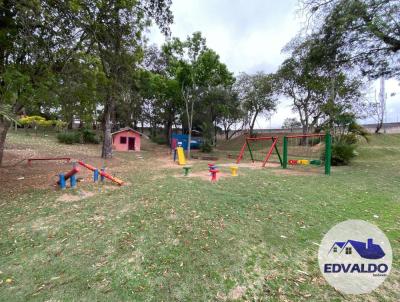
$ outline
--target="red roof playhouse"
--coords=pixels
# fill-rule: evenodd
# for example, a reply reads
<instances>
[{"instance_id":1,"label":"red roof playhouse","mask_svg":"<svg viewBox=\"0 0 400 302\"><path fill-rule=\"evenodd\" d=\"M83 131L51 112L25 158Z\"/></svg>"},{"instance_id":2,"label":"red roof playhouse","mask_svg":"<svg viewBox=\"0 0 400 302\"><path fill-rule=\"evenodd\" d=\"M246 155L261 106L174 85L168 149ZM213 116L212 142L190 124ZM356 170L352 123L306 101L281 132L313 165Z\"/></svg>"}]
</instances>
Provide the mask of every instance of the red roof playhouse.
<instances>
[{"instance_id":1,"label":"red roof playhouse","mask_svg":"<svg viewBox=\"0 0 400 302\"><path fill-rule=\"evenodd\" d=\"M141 143L141 138L143 134L137 131L130 128L122 128L122 129L113 133L112 134L112 139L113 149L117 151L140 151Z\"/></svg>"}]
</instances>

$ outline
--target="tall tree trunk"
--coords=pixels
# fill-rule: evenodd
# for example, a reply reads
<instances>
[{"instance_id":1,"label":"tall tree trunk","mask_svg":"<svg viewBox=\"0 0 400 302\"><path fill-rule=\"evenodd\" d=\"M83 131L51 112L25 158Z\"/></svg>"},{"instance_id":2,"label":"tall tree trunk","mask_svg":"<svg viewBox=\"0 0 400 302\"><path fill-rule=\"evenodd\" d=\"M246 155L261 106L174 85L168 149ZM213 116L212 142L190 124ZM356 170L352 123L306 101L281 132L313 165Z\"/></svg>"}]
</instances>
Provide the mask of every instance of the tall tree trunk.
<instances>
[{"instance_id":1,"label":"tall tree trunk","mask_svg":"<svg viewBox=\"0 0 400 302\"><path fill-rule=\"evenodd\" d=\"M256 111L250 126L250 137L253 137L253 131L256 120L259 112L257 111Z\"/></svg>"},{"instance_id":2,"label":"tall tree trunk","mask_svg":"<svg viewBox=\"0 0 400 302\"><path fill-rule=\"evenodd\" d=\"M102 153L101 157L106 159L111 158L112 158L112 142L111 129L112 125L111 124L111 115L114 108L114 101L111 96L109 96L106 102L104 110L103 125L104 141L103 139Z\"/></svg>"},{"instance_id":3,"label":"tall tree trunk","mask_svg":"<svg viewBox=\"0 0 400 302\"><path fill-rule=\"evenodd\" d=\"M225 125L224 128L225 140L228 141L229 139L229 127L228 129Z\"/></svg>"},{"instance_id":4,"label":"tall tree trunk","mask_svg":"<svg viewBox=\"0 0 400 302\"><path fill-rule=\"evenodd\" d=\"M2 165L3 155L5 144L6 136L11 124L11 122L1 119L0 120L0 166Z\"/></svg>"},{"instance_id":5,"label":"tall tree trunk","mask_svg":"<svg viewBox=\"0 0 400 302\"><path fill-rule=\"evenodd\" d=\"M383 121L381 119L377 124L377 126L375 130L375 134L378 134L380 131L383 125Z\"/></svg>"},{"instance_id":6,"label":"tall tree trunk","mask_svg":"<svg viewBox=\"0 0 400 302\"><path fill-rule=\"evenodd\" d=\"M172 127L172 122L173 121L169 120L165 122L164 128L165 138L168 146L170 146L171 139Z\"/></svg>"},{"instance_id":7,"label":"tall tree trunk","mask_svg":"<svg viewBox=\"0 0 400 302\"><path fill-rule=\"evenodd\" d=\"M214 145L216 148L217 144L217 123L215 119L214 124Z\"/></svg>"}]
</instances>

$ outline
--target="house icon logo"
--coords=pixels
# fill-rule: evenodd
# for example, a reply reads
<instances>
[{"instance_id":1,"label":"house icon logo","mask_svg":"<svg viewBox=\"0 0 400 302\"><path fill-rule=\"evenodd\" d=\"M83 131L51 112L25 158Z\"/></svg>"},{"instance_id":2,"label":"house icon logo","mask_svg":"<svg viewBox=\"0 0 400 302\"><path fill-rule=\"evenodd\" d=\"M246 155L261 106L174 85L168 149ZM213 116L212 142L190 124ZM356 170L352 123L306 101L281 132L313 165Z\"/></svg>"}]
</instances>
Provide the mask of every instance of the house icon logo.
<instances>
[{"instance_id":1,"label":"house icon logo","mask_svg":"<svg viewBox=\"0 0 400 302\"><path fill-rule=\"evenodd\" d=\"M379 259L384 258L385 254L383 250L379 244L374 244L372 238L368 238L366 242L363 242L354 240L340 241L334 242L329 252L333 254L340 254L344 253L346 255L351 255L356 254L360 257L366 259Z\"/></svg>"},{"instance_id":2,"label":"house icon logo","mask_svg":"<svg viewBox=\"0 0 400 302\"><path fill-rule=\"evenodd\" d=\"M390 273L392 265L392 251L390 243L385 234L376 226L365 221L359 220L347 220L332 227L325 235L322 240L318 253L318 261L321 272L329 284L339 291L345 294L358 294L369 293L381 285Z\"/></svg>"}]
</instances>

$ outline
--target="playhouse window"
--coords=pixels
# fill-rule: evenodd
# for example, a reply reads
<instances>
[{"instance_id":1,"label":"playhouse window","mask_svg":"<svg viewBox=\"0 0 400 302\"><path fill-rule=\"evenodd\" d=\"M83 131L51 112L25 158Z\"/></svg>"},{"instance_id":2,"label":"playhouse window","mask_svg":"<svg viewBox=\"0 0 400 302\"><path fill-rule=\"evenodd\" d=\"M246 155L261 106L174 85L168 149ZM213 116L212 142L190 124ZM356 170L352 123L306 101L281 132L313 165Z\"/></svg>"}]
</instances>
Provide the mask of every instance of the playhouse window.
<instances>
[{"instance_id":1,"label":"playhouse window","mask_svg":"<svg viewBox=\"0 0 400 302\"><path fill-rule=\"evenodd\" d=\"M346 247L345 252L345 254L349 255L352 254L352 250L351 247Z\"/></svg>"},{"instance_id":2,"label":"playhouse window","mask_svg":"<svg viewBox=\"0 0 400 302\"><path fill-rule=\"evenodd\" d=\"M336 254L337 250L337 247L334 247L333 249L333 253L334 251Z\"/></svg>"},{"instance_id":3,"label":"playhouse window","mask_svg":"<svg viewBox=\"0 0 400 302\"><path fill-rule=\"evenodd\" d=\"M127 142L127 137L125 137L121 136L120 139L120 144L126 144Z\"/></svg>"}]
</instances>

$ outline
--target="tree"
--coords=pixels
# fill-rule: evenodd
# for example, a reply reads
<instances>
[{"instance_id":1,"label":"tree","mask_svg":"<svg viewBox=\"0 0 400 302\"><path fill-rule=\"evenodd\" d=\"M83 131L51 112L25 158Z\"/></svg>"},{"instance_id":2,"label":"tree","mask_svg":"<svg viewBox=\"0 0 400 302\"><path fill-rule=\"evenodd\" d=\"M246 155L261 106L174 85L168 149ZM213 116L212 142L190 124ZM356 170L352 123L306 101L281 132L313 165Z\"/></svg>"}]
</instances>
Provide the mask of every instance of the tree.
<instances>
[{"instance_id":1,"label":"tree","mask_svg":"<svg viewBox=\"0 0 400 302\"><path fill-rule=\"evenodd\" d=\"M176 38L164 46L164 50L168 57L169 70L175 74L181 88L181 93L185 106L185 116L188 132L188 140L190 143L191 139L196 105L205 100L206 96L216 87L226 87L231 86L234 80L232 74L228 70L225 64L221 63L218 55L213 50L206 48L206 40L202 37L200 32L197 32L183 42ZM190 144L189 142L187 153L188 158L190 158Z\"/></svg>"},{"instance_id":2,"label":"tree","mask_svg":"<svg viewBox=\"0 0 400 302\"><path fill-rule=\"evenodd\" d=\"M373 78L383 76L400 78L400 2L395 0L301 0L301 8L307 13L310 26L313 31L319 40L323 41L327 47L336 47L343 57L337 60L339 64L346 63L357 64L363 74Z\"/></svg>"},{"instance_id":3,"label":"tree","mask_svg":"<svg viewBox=\"0 0 400 302\"><path fill-rule=\"evenodd\" d=\"M44 7L41 2L21 1L13 1L3 0L0 6L0 42L1 46L0 51L0 106L4 108L8 108L7 114L0 117L0 166L2 162L3 153L6 136L11 124L10 120L7 116L19 114L25 107L36 108L41 107L38 103L46 99L48 100L47 96L52 93L51 85L54 84L51 72L53 65L49 63L55 61L55 54L49 50L55 35L55 25L58 21L58 15L50 14L50 6ZM68 31L68 27L61 22L58 22L57 27ZM62 41L59 41L58 47L63 47Z\"/></svg>"},{"instance_id":4,"label":"tree","mask_svg":"<svg viewBox=\"0 0 400 302\"><path fill-rule=\"evenodd\" d=\"M291 56L283 62L277 73L279 80L279 89L282 94L292 99L293 104L292 110L298 113L300 122L303 129L303 134L315 130L318 125L324 122L332 129L334 121L333 119L339 112L356 111L363 107L362 92L363 82L351 75L348 70L346 65L338 66L337 59L341 56L335 47L328 47L314 36L312 35L305 38L298 38L294 40L286 47L286 51L291 50Z\"/></svg>"},{"instance_id":5,"label":"tree","mask_svg":"<svg viewBox=\"0 0 400 302\"><path fill-rule=\"evenodd\" d=\"M228 140L236 133L242 129L232 131L232 127L234 127L244 117L244 113L237 95L231 87L226 88L218 87L211 90L206 97L204 101L204 107L201 118L204 120L208 120L214 127L214 145L216 142L217 130L219 126L222 126L225 135L225 139Z\"/></svg>"},{"instance_id":6,"label":"tree","mask_svg":"<svg viewBox=\"0 0 400 302\"><path fill-rule=\"evenodd\" d=\"M96 51L101 61L103 71L107 80L104 84L107 86L107 94L103 102L104 107L102 125L104 136L102 151L102 158L112 158L112 142L111 135L113 118L117 101L122 99L122 94L126 81L142 56L142 32L150 23L153 19L166 35L169 30L169 25L172 21L172 15L169 8L172 3L168 0L146 0L138 1L130 0L98 1L81 0L72 3L68 6L63 7L65 13L71 20L80 34L77 40L86 42L90 51Z\"/></svg>"},{"instance_id":7,"label":"tree","mask_svg":"<svg viewBox=\"0 0 400 302\"><path fill-rule=\"evenodd\" d=\"M290 130L292 133L294 128L298 128L302 126L301 122L299 121L295 118L287 118L283 121L282 128L283 129L290 129Z\"/></svg>"},{"instance_id":8,"label":"tree","mask_svg":"<svg viewBox=\"0 0 400 302\"><path fill-rule=\"evenodd\" d=\"M375 131L376 134L378 134L383 126L386 108L386 96L384 86L384 80L385 79L381 78L380 85L380 91L377 99L375 93L375 98L374 102L370 104L370 106L369 111L371 115L375 120L377 124Z\"/></svg>"},{"instance_id":9,"label":"tree","mask_svg":"<svg viewBox=\"0 0 400 302\"><path fill-rule=\"evenodd\" d=\"M249 75L245 73L240 74L236 83L235 84L235 89L242 103L242 106L246 113L249 122L250 136L253 136L253 131L257 117L262 114L270 114L276 109L277 101L275 90L276 80L275 76L270 74L267 75L261 72L259 72L253 75Z\"/></svg>"}]
</instances>

